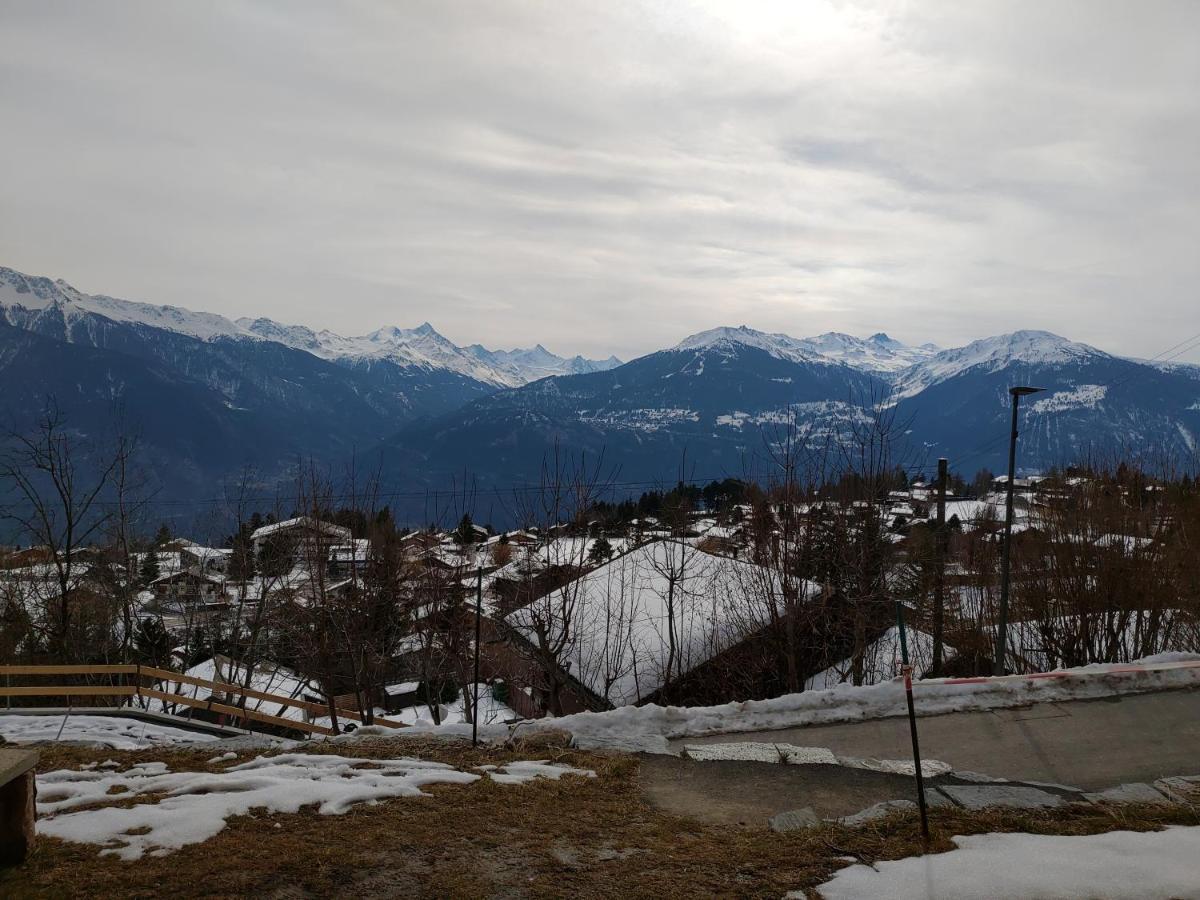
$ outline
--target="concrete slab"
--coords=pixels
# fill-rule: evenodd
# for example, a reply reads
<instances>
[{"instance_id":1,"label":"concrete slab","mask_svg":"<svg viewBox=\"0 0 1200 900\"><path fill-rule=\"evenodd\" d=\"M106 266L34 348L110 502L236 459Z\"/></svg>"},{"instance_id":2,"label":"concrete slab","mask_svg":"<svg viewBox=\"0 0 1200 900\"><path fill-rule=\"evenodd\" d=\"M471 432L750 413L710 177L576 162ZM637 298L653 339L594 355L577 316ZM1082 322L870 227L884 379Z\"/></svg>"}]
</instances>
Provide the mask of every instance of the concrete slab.
<instances>
[{"instance_id":1,"label":"concrete slab","mask_svg":"<svg viewBox=\"0 0 1200 900\"><path fill-rule=\"evenodd\" d=\"M24 749L0 748L0 786L4 785L36 767L40 757L38 752Z\"/></svg>"},{"instance_id":2,"label":"concrete slab","mask_svg":"<svg viewBox=\"0 0 1200 900\"><path fill-rule=\"evenodd\" d=\"M919 724L922 754L950 763L956 771L967 770L1016 781L1073 784L1093 793L1126 782L1152 782L1163 777L1196 773L1196 747L1200 745L1200 690L1191 689L1049 704L1051 711L1066 710L1071 714L1039 718L1020 717L1008 720L989 712L969 712L920 717ZM828 747L837 755L903 759L911 756L911 740L906 718L890 718L870 721L688 738L673 744L725 743L740 739Z\"/></svg>"},{"instance_id":3,"label":"concrete slab","mask_svg":"<svg viewBox=\"0 0 1200 900\"><path fill-rule=\"evenodd\" d=\"M915 763L911 760L901 760L849 757L838 757L837 761L842 765L850 767L910 776L915 776L916 770ZM951 773L951 766L938 760L930 759L922 759L921 768L924 778L932 778Z\"/></svg>"},{"instance_id":4,"label":"concrete slab","mask_svg":"<svg viewBox=\"0 0 1200 900\"><path fill-rule=\"evenodd\" d=\"M874 805L852 815L832 820L848 826L857 826L883 817L897 810L917 809L918 805L915 801L905 800L889 800Z\"/></svg>"},{"instance_id":5,"label":"concrete slab","mask_svg":"<svg viewBox=\"0 0 1200 900\"><path fill-rule=\"evenodd\" d=\"M810 764L819 764L838 765L838 758L828 749L816 747L801 747L785 743L747 742L734 742L722 744L687 745L685 749L689 758L698 761L731 760L751 761L780 764L785 763L801 765Z\"/></svg>"},{"instance_id":6,"label":"concrete slab","mask_svg":"<svg viewBox=\"0 0 1200 900\"><path fill-rule=\"evenodd\" d=\"M1036 788L1012 785L942 785L939 789L965 809L976 810L992 807L1033 808L1050 808L1064 805L1065 801L1060 796Z\"/></svg>"},{"instance_id":7,"label":"concrete slab","mask_svg":"<svg viewBox=\"0 0 1200 900\"><path fill-rule=\"evenodd\" d=\"M1154 803L1168 805L1170 802L1164 794L1149 784L1143 783L1126 783L1102 792L1084 794L1085 799L1094 803Z\"/></svg>"},{"instance_id":8,"label":"concrete slab","mask_svg":"<svg viewBox=\"0 0 1200 900\"><path fill-rule=\"evenodd\" d=\"M778 832L785 832L799 830L819 824L820 820L811 808L806 807L801 809L787 811L771 817L768 822L771 829Z\"/></svg>"},{"instance_id":9,"label":"concrete slab","mask_svg":"<svg viewBox=\"0 0 1200 900\"><path fill-rule=\"evenodd\" d=\"M846 825L855 826L881 818L896 810L918 809L919 805L915 800L900 799L881 802L852 815L831 820L839 822ZM926 804L928 808L955 806L956 804L938 788L926 789Z\"/></svg>"},{"instance_id":10,"label":"concrete slab","mask_svg":"<svg viewBox=\"0 0 1200 900\"><path fill-rule=\"evenodd\" d=\"M648 755L640 758L638 785L649 803L671 814L692 817L708 823L762 827L773 815L808 808L820 819L852 815L873 804L892 799L915 799L915 783L912 777L832 765L765 765L759 762L720 760L701 762L669 756Z\"/></svg>"}]
</instances>

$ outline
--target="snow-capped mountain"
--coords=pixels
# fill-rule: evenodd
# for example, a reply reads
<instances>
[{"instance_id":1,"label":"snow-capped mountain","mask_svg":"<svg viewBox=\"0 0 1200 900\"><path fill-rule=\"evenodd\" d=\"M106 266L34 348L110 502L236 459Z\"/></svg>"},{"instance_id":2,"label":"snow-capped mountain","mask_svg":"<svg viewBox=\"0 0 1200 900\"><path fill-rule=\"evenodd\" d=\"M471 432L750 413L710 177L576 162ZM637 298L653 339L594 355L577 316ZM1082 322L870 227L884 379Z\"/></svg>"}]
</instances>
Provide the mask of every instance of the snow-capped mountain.
<instances>
[{"instance_id":1,"label":"snow-capped mountain","mask_svg":"<svg viewBox=\"0 0 1200 900\"><path fill-rule=\"evenodd\" d=\"M1018 331L943 350L931 345L909 346L880 333L864 338L833 332L800 339L741 326L710 329L629 362L558 357L541 345L511 351L455 345L427 323L412 329L389 327L351 337L261 318L237 318L82 293L67 283L0 268L0 415L11 421L32 421L45 397L53 394L82 433L101 433L116 398L139 425L163 496L212 496L214 485L250 464L270 486L286 476L301 456L337 464L352 453L377 448L390 486L437 486L438 473L468 471L485 486L537 480L544 452L593 454L620 468L622 480L674 480L685 457L693 475L741 475L790 432L825 459L871 418L866 406L887 400L904 426L898 453L915 466L946 455L963 474L1003 465L1012 384L1046 388L1021 404L1021 467L1030 470L1077 461L1083 455L1195 454L1200 440L1200 366L1125 359L1044 331Z\"/></svg>"},{"instance_id":2,"label":"snow-capped mountain","mask_svg":"<svg viewBox=\"0 0 1200 900\"><path fill-rule=\"evenodd\" d=\"M479 345L459 347L440 334L427 322L412 330L388 326L362 336L343 336L328 330L315 331L303 325L288 325L266 318L243 317L233 321L221 315L82 293L64 281L28 275L0 266L0 316L18 327L25 327L48 309L56 310L71 322L87 312L120 323L143 325L205 340L220 338L240 338L271 341L332 361L388 360L398 366L450 372L496 387L515 387L546 376L606 370L621 364L620 359L589 360L579 356L564 359L539 345L529 350L489 350Z\"/></svg>"},{"instance_id":3,"label":"snow-capped mountain","mask_svg":"<svg viewBox=\"0 0 1200 900\"><path fill-rule=\"evenodd\" d=\"M777 359L801 363L829 364L834 361L819 352L808 342L782 334L762 332L744 325L736 327L718 327L694 334L681 341L671 349L678 351L706 350L721 353L738 352L739 348L749 347L761 350Z\"/></svg>"},{"instance_id":4,"label":"snow-capped mountain","mask_svg":"<svg viewBox=\"0 0 1200 900\"><path fill-rule=\"evenodd\" d=\"M606 371L621 365L622 361L615 356L611 356L604 360L591 360L579 355L568 358L561 357L549 351L540 344L528 349L500 350L491 351L476 343L463 349L481 360L503 371L511 371L521 378L520 384L545 377Z\"/></svg>"},{"instance_id":5,"label":"snow-capped mountain","mask_svg":"<svg viewBox=\"0 0 1200 900\"><path fill-rule=\"evenodd\" d=\"M205 340L218 336L242 335L242 329L229 319L216 314L192 311L177 307L129 301L101 295L88 295L77 290L65 281L28 275L0 266L0 316L10 323L20 327L48 310L58 309L69 321L85 313L100 315L114 322L141 324Z\"/></svg>"},{"instance_id":6,"label":"snow-capped mountain","mask_svg":"<svg viewBox=\"0 0 1200 900\"><path fill-rule=\"evenodd\" d=\"M719 347L746 346L761 349L778 358L796 362L839 363L864 371L878 373L896 373L930 357L938 349L930 345L911 347L880 333L864 339L837 332L830 332L808 338L795 338L784 334L762 332L744 325L737 327L718 327L689 336L674 347L678 350Z\"/></svg>"},{"instance_id":7,"label":"snow-capped mountain","mask_svg":"<svg viewBox=\"0 0 1200 900\"><path fill-rule=\"evenodd\" d=\"M899 397L913 396L934 385L968 372L995 372L1017 365L1046 367L1076 365L1092 360L1113 358L1108 354L1086 344L1074 342L1046 331L1024 330L974 341L963 347L938 352L900 372L897 377L896 392Z\"/></svg>"},{"instance_id":8,"label":"snow-capped mountain","mask_svg":"<svg viewBox=\"0 0 1200 900\"><path fill-rule=\"evenodd\" d=\"M939 348L929 343L918 347L911 347L893 339L881 332L864 339L837 332L830 332L814 337L806 338L803 342L824 356L863 370L883 373L888 372L894 373L927 359L935 354Z\"/></svg>"}]
</instances>

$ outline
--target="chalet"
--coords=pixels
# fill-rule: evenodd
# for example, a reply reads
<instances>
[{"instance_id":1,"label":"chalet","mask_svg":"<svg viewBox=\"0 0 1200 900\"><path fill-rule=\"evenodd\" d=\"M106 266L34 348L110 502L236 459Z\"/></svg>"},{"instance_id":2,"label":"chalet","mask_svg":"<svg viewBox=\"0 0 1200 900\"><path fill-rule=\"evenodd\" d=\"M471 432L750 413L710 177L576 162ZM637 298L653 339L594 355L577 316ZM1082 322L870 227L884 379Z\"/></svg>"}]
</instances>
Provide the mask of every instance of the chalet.
<instances>
[{"instance_id":1,"label":"chalet","mask_svg":"<svg viewBox=\"0 0 1200 900\"><path fill-rule=\"evenodd\" d=\"M159 599L187 606L220 603L227 601L226 584L224 576L207 572L197 568L191 568L161 576L149 585L151 590Z\"/></svg>"},{"instance_id":2,"label":"chalet","mask_svg":"<svg viewBox=\"0 0 1200 900\"><path fill-rule=\"evenodd\" d=\"M346 544L337 544L329 548L328 563L328 570L330 577L337 579L344 579L364 573L370 558L370 542L364 539L358 539Z\"/></svg>"},{"instance_id":3,"label":"chalet","mask_svg":"<svg viewBox=\"0 0 1200 900\"><path fill-rule=\"evenodd\" d=\"M278 552L282 558L275 564L283 567L307 561L326 560L331 546L350 544L353 539L350 529L307 516L302 516L261 527L251 534L255 558L261 560L271 552Z\"/></svg>"},{"instance_id":4,"label":"chalet","mask_svg":"<svg viewBox=\"0 0 1200 900\"><path fill-rule=\"evenodd\" d=\"M162 553L178 553L178 569L196 569L200 571L212 573L223 573L227 571L229 561L232 555L232 549L207 547L186 539L178 538L163 545Z\"/></svg>"}]
</instances>

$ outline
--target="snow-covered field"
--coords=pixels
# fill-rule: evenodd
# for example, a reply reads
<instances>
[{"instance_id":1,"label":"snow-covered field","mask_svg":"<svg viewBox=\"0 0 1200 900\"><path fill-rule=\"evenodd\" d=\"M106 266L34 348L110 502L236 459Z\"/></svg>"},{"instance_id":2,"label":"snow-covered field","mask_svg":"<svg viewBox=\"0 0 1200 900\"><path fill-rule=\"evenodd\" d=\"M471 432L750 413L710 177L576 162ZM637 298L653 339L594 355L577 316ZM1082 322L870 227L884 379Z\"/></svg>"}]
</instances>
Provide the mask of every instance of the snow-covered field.
<instances>
[{"instance_id":1,"label":"snow-covered field","mask_svg":"<svg viewBox=\"0 0 1200 900\"><path fill-rule=\"evenodd\" d=\"M120 750L129 750L161 745L180 745L213 742L221 739L216 736L138 719L118 716L71 715L66 717L59 715L8 715L0 715L0 736L13 743L30 743L38 741L80 741Z\"/></svg>"},{"instance_id":2,"label":"snow-covered field","mask_svg":"<svg viewBox=\"0 0 1200 900\"><path fill-rule=\"evenodd\" d=\"M506 785L520 785L539 778L560 779L564 774L595 778L595 772L539 760L512 762L465 772L443 763L411 759L369 759L320 754L288 753L232 765L219 772L171 772L165 763L151 761L117 773L110 765L52 772L38 776L38 832L65 840L102 846L101 854L133 861L148 853L157 857L213 837L224 828L229 818L257 809L290 814L314 803L321 815L340 815L356 804L374 804L389 798L427 796L420 788L433 784L469 784L485 777ZM75 809L117 797L123 802L143 796L148 800L132 806Z\"/></svg>"},{"instance_id":3,"label":"snow-covered field","mask_svg":"<svg viewBox=\"0 0 1200 900\"><path fill-rule=\"evenodd\" d=\"M1119 831L1089 836L1052 836L1015 833L954 837L957 849L948 852L842 869L818 890L828 900L873 900L884 897L896 900L931 900L936 897L958 900L990 900L1001 897L1044 898L1103 898L1107 900L1200 897L1200 827L1174 826L1158 832Z\"/></svg>"}]
</instances>

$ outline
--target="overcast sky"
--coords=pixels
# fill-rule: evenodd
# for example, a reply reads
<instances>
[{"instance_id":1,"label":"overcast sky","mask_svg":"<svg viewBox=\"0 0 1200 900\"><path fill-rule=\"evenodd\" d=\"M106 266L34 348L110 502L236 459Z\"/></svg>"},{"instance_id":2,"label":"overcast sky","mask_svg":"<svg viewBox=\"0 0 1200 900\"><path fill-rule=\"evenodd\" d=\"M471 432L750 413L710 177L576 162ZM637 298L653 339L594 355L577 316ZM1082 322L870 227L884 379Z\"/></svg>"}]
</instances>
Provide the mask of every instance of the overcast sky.
<instances>
[{"instance_id":1,"label":"overcast sky","mask_svg":"<svg viewBox=\"0 0 1200 900\"><path fill-rule=\"evenodd\" d=\"M834 330L950 345L1017 328L1043 328L1120 353L1149 356L1200 330L1200 2L803 2L489 2L69 3L0 1L0 265L67 279L81 290L242 316L255 314L351 334L428 320L454 341L507 347L540 341L557 352L632 357L718 324L744 325L801 336Z\"/></svg>"}]
</instances>

